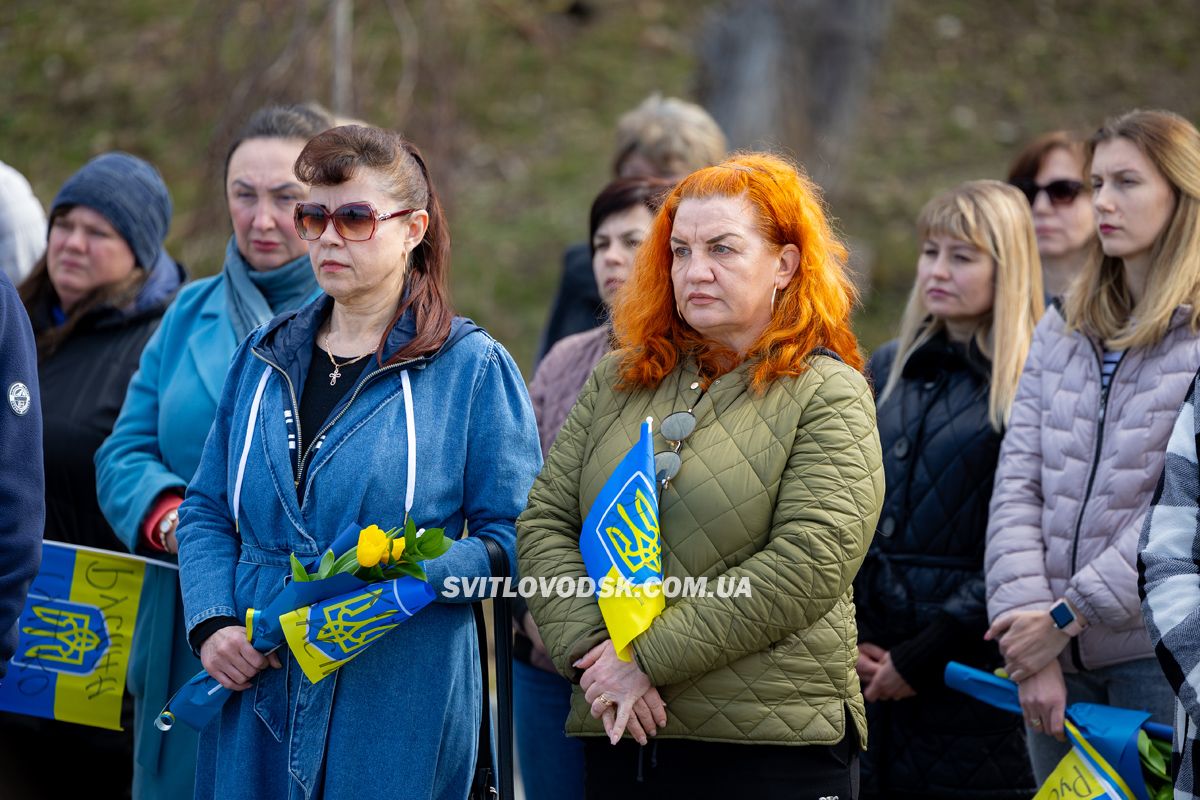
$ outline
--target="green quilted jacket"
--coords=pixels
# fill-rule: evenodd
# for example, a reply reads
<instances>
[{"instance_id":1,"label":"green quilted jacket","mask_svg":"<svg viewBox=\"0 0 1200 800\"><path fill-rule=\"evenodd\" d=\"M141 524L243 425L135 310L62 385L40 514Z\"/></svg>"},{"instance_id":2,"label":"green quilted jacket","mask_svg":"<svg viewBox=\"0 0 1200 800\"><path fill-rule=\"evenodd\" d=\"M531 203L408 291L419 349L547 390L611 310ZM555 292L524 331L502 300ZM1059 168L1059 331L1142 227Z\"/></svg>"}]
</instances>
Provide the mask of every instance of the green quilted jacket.
<instances>
[{"instance_id":1,"label":"green quilted jacket","mask_svg":"<svg viewBox=\"0 0 1200 800\"><path fill-rule=\"evenodd\" d=\"M885 489L872 392L860 373L832 357L814 355L800 377L779 379L761 397L750 390L748 363L712 383L707 393L690 387L699 380L694 362L686 360L654 390L616 391L618 360L610 355L597 366L563 427L517 523L521 577L586 576L578 545L582 521L607 478L637 439L640 422L650 415L656 422L695 403L696 429L682 446L683 467L659 499L664 576L707 577L710 590L720 575L736 584L748 576L752 596L668 598L666 610L634 642L635 659L665 699L669 721L658 737L746 743L829 745L843 740L849 713L865 746L867 725L856 667L857 639L851 586L874 532ZM608 636L595 598L530 597L529 607L559 672L578 682L572 663ZM591 717L578 684L565 728L572 735L604 735L601 722ZM655 451L669 447L656 432Z\"/></svg>"}]
</instances>

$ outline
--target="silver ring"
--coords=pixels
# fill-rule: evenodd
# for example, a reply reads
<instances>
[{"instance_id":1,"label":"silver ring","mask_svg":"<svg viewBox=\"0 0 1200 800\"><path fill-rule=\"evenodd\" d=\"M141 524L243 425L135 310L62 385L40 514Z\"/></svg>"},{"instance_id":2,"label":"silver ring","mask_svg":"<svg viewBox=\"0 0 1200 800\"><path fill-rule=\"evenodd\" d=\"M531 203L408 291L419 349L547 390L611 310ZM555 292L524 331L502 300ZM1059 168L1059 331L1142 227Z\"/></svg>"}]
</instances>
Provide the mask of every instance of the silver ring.
<instances>
[{"instance_id":1,"label":"silver ring","mask_svg":"<svg viewBox=\"0 0 1200 800\"><path fill-rule=\"evenodd\" d=\"M1042 728L1042 721L1039 719L1033 719L1031 722L1031 726L1035 728Z\"/></svg>"}]
</instances>

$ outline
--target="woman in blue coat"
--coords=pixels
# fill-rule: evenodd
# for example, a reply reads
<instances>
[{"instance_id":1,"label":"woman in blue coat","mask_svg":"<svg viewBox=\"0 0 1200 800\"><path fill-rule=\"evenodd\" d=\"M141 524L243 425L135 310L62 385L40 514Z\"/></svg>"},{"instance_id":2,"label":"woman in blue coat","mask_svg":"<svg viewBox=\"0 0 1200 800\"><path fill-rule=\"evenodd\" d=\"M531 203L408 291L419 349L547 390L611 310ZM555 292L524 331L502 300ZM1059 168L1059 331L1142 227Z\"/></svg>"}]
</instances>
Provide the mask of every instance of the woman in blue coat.
<instances>
[{"instance_id":1,"label":"woman in blue coat","mask_svg":"<svg viewBox=\"0 0 1200 800\"><path fill-rule=\"evenodd\" d=\"M143 353L113 432L96 454L98 500L111 527L130 550L164 559L176 552L177 509L198 464L233 353L251 329L313 298L318 291L304 243L295 233L291 216L296 202L307 198L307 189L292 175L292 165L308 138L332 126L330 117L307 107L267 107L253 115L228 151L225 187L233 226L222 273L183 288ZM136 704L133 798L191 797L195 771L196 733L182 726L166 737L152 725L171 694L202 668L187 644L177 574L163 569L148 570L131 655L128 686Z\"/></svg>"},{"instance_id":2,"label":"woman in blue coat","mask_svg":"<svg viewBox=\"0 0 1200 800\"><path fill-rule=\"evenodd\" d=\"M442 212L420 154L398 135L375 128L346 125L311 139L296 163L296 175L311 186L311 201L297 206L296 219L325 296L255 332L236 352L210 437L180 513L180 573L189 638L209 674L236 693L200 737L196 798L355 798L465 798L475 762L482 693L474 618L458 579L491 576L485 538L500 546L514 564L515 521L542 461L534 418L521 375L505 350L481 329L451 312L446 287L450 244ZM443 596L322 682L312 685L286 651L266 658L248 645L242 621L248 608L262 608L284 586L291 552L304 559L319 555L347 525L399 527L409 513L419 527L441 527L455 541L446 554L425 564L430 582Z\"/></svg>"}]
</instances>

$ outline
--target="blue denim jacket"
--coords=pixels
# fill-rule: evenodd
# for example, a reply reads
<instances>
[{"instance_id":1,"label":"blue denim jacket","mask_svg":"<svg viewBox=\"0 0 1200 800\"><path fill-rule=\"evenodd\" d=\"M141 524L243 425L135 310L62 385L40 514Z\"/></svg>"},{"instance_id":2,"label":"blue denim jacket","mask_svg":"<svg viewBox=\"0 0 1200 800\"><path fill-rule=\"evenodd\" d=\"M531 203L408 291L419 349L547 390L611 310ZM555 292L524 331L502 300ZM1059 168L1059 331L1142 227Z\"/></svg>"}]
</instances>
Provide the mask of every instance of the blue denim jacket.
<instances>
[{"instance_id":1,"label":"blue denim jacket","mask_svg":"<svg viewBox=\"0 0 1200 800\"><path fill-rule=\"evenodd\" d=\"M251 335L235 355L200 466L180 510L180 574L188 630L216 615L243 618L248 607L263 608L288 576L288 555L315 556L348 524L399 526L403 521L409 447L416 448L416 488L412 514L419 527L443 527L449 537L460 537L467 525L472 537L458 539L445 555L425 565L434 588L441 589L446 577L491 575L483 535L501 544L514 565L515 522L541 464L535 421L521 375L504 348L471 322L456 317L447 343L435 355L393 368L368 367L330 418L335 421L323 432L298 430L298 390L304 385L315 335L332 301L324 296L299 311L284 315ZM253 687L231 699L218 719L201 734L196 798L464 798L474 765L481 699L479 660L472 613L461 597L434 603L319 684L310 684L291 657L283 669L261 672ZM416 425L415 442L407 439L401 369L410 374ZM391 354L415 335L411 315L405 315L389 336L385 351ZM296 453L308 451L302 500L296 499ZM245 452L236 521L232 498ZM256 415L251 410L262 376L267 375Z\"/></svg>"}]
</instances>

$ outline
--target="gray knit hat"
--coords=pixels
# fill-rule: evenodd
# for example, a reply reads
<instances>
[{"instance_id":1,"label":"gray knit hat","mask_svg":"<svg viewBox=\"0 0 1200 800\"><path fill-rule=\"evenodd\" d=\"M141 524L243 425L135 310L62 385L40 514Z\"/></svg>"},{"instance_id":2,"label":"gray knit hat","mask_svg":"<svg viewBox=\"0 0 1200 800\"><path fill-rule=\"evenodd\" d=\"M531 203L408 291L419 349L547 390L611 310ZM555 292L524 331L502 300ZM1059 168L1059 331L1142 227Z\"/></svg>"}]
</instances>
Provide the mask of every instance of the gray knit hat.
<instances>
[{"instance_id":1,"label":"gray knit hat","mask_svg":"<svg viewBox=\"0 0 1200 800\"><path fill-rule=\"evenodd\" d=\"M52 221L64 207L79 205L85 206L103 215L129 245L139 265L148 270L154 265L167 234L172 216L172 205L168 190L159 172L148 162L124 152L110 152L92 159L65 182L53 200L49 216Z\"/></svg>"}]
</instances>

